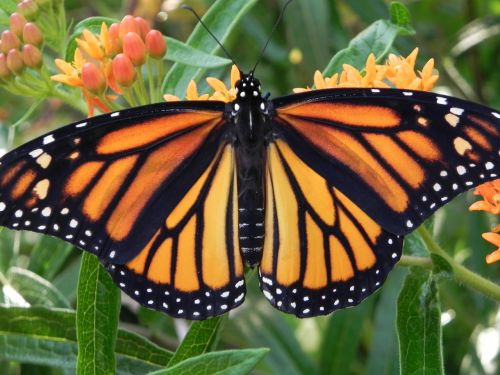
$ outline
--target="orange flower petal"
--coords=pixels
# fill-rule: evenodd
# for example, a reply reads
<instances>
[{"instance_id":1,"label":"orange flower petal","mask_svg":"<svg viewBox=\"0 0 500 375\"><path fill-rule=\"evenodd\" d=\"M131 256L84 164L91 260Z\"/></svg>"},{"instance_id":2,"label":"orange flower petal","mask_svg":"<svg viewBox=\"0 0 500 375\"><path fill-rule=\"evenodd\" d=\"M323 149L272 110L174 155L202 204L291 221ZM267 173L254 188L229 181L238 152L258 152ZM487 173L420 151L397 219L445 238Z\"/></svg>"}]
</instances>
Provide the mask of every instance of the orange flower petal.
<instances>
[{"instance_id":1,"label":"orange flower petal","mask_svg":"<svg viewBox=\"0 0 500 375\"><path fill-rule=\"evenodd\" d=\"M212 77L208 77L206 80L209 85L216 91L227 94L228 92L228 90L225 85L222 81L216 78Z\"/></svg>"}]
</instances>

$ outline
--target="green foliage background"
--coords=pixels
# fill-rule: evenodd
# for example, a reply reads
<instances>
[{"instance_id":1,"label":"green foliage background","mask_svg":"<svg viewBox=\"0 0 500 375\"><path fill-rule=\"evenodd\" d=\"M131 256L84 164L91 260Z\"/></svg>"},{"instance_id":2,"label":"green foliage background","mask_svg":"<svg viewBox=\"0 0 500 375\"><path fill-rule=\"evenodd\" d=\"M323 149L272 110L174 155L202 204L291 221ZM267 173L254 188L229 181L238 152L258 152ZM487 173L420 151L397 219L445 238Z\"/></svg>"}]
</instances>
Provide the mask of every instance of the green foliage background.
<instances>
[{"instance_id":1,"label":"green foliage background","mask_svg":"<svg viewBox=\"0 0 500 375\"><path fill-rule=\"evenodd\" d=\"M495 357L487 362L478 349L478 341L487 332L494 335L489 347L498 346L500 332L499 303L456 282L457 263L499 284L499 265L485 265L484 257L492 248L479 237L494 224L491 216L466 210L474 199L470 193L458 198L437 213L422 238L416 235L408 236L404 254L423 257L420 267L397 266L382 289L359 306L320 318L300 320L272 309L259 292L255 274L248 274L249 290L246 303L228 316L193 324L139 307L127 297L120 298L118 291L92 256L86 255L57 239L3 229L0 235L0 372L7 374L107 374L115 372L122 374L235 374L408 374L492 374L500 369L498 348ZM334 72L345 62L361 68L370 50L380 59L388 52L406 55L417 45L420 49L418 67L433 56L441 76L437 90L500 109L500 0L463 0L444 2L440 0L404 1L412 17L412 23L403 7L396 6L390 11L389 3L381 0L294 0L271 42L257 73L266 91L275 96L289 93L293 87L310 86L315 69ZM202 14L209 10L206 20L245 71L252 67L284 2L276 0L186 1ZM155 25L167 35L188 45L169 40L170 67L163 85L166 91L182 95L190 78L197 78L203 93L205 75L228 77L227 60L212 58L195 50L211 54L220 52L215 43L200 27L193 32L196 22L188 12L176 10L168 13L168 21ZM80 118L82 114L55 101L30 111L34 102L0 91L0 146L20 144L50 129ZM66 0L67 18L75 24L94 16L118 18L134 10L155 14L161 3L155 0ZM288 56L292 48L299 49L304 57L300 63L292 64ZM0 11L0 30L7 26L5 14ZM444 255L434 248L438 242L445 251ZM201 61L198 66L186 65L191 60ZM367 26L372 29L353 40ZM443 325L442 316L452 319ZM5 0L4 7L13 1Z\"/></svg>"}]
</instances>

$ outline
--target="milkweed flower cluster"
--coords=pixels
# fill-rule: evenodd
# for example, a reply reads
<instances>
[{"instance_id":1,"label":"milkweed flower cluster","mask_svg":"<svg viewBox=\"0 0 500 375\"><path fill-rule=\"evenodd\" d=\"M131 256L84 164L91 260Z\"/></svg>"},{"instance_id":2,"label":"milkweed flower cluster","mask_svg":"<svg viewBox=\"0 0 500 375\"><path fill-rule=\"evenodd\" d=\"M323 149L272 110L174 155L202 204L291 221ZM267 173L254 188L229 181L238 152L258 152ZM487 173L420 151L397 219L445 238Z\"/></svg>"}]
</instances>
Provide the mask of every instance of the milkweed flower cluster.
<instances>
[{"instance_id":1,"label":"milkweed flower cluster","mask_svg":"<svg viewBox=\"0 0 500 375\"><path fill-rule=\"evenodd\" d=\"M481 185L476 188L474 194L477 195L482 196L483 200L478 201L472 204L469 209L472 211L477 211L479 210L488 212L494 215L500 215L500 179L495 180ZM497 247L497 249L487 256L486 259L487 263L492 263L500 261L500 225L496 225L491 232L484 233L482 237Z\"/></svg>"},{"instance_id":2,"label":"milkweed flower cluster","mask_svg":"<svg viewBox=\"0 0 500 375\"><path fill-rule=\"evenodd\" d=\"M76 39L77 45L71 63L61 59L54 60L61 74L52 75L52 80L74 87L80 88L87 103L89 115L93 116L95 106L105 112L116 109L116 105L113 101L120 95L132 106L154 102L160 98L159 88L163 74L163 58L166 53L167 47L165 39L159 31L153 30L143 18L126 15L120 23L114 23L109 26L102 22L99 34L95 34L85 28L82 33L81 37ZM149 94L146 85L143 67L147 67L149 86Z\"/></svg>"},{"instance_id":3,"label":"milkweed flower cluster","mask_svg":"<svg viewBox=\"0 0 500 375\"><path fill-rule=\"evenodd\" d=\"M416 47L407 57L397 56L391 53L384 64L376 64L376 59L374 54L370 54L367 59L364 69L360 71L354 67L348 64L343 64L343 69L341 73L336 73L329 77L325 77L320 71L316 71L314 75L314 86L316 89L337 88L392 88L418 90L423 90L427 91L432 89L439 77L434 70L434 59L430 59L424 66L421 71L416 70L415 65L419 50ZM293 92L298 93L308 91L313 88L308 87L304 88L295 88Z\"/></svg>"},{"instance_id":4,"label":"milkweed flower cluster","mask_svg":"<svg viewBox=\"0 0 500 375\"><path fill-rule=\"evenodd\" d=\"M207 84L215 91L211 94L206 94L199 95L197 86L194 80L192 80L188 83L185 99L188 100L212 100L217 101L230 102L236 99L236 92L235 87L236 83L240 78L240 71L234 64L231 69L230 80L230 86L227 88L224 82L214 77L210 77L206 78ZM166 94L163 98L167 101L178 101L181 99L174 95Z\"/></svg>"},{"instance_id":5,"label":"milkweed flower cluster","mask_svg":"<svg viewBox=\"0 0 500 375\"><path fill-rule=\"evenodd\" d=\"M36 23L28 21L22 13L16 12L10 15L9 29L2 32L0 42L0 83L13 92L21 95L26 94L32 95L34 90L41 96L45 95L50 89L50 81L47 83L47 71L43 67L43 56L41 51L44 40L41 30Z\"/></svg>"},{"instance_id":6,"label":"milkweed flower cluster","mask_svg":"<svg viewBox=\"0 0 500 375\"><path fill-rule=\"evenodd\" d=\"M314 75L314 89L339 88L352 88L356 87L363 88L371 87L376 88L388 88L393 87L402 89L431 90L438 79L438 75L434 70L434 60L430 59L419 72L414 68L419 48L415 48L408 57L403 57L390 54L384 65L377 65L374 54L369 55L366 62L365 68L361 71L348 64L343 64L343 70L340 74L336 73L329 77L325 77L321 72L316 71ZM235 84L240 77L237 67L232 65L230 85L228 88L219 78L207 77L207 84L215 91L211 94L199 94L195 81L191 81L188 85L185 100L217 100L228 102L236 99ZM176 101L181 99L176 96L168 94L163 97L167 101ZM295 88L293 92L298 93L312 90L313 88L308 87L304 88Z\"/></svg>"}]
</instances>

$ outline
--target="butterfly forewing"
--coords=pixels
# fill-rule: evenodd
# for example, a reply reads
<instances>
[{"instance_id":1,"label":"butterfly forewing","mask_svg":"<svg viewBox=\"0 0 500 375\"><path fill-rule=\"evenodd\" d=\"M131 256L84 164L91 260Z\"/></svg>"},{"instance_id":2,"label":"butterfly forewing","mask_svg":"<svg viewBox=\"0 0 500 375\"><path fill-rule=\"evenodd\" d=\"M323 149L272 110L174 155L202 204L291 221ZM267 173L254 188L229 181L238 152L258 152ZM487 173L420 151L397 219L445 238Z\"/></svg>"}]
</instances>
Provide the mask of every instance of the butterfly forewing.
<instances>
[{"instance_id":1,"label":"butterfly forewing","mask_svg":"<svg viewBox=\"0 0 500 375\"><path fill-rule=\"evenodd\" d=\"M482 182L496 178L499 173L500 159L499 114L488 108L460 100L431 93L385 89L338 89L334 90L323 90L282 98L274 101L277 111L275 126L276 133L287 141L302 160L352 200L386 230L399 235L405 234L416 228L428 216L458 194Z\"/></svg>"}]
</instances>

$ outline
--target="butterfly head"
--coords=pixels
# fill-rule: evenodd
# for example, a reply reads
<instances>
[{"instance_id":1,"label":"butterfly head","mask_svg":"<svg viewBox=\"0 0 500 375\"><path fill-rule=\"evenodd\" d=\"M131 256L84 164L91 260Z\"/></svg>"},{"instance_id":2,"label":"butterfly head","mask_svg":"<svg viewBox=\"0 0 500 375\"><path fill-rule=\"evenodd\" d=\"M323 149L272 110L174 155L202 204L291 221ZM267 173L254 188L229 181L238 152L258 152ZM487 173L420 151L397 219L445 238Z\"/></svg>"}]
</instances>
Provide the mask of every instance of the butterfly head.
<instances>
[{"instance_id":1,"label":"butterfly head","mask_svg":"<svg viewBox=\"0 0 500 375\"><path fill-rule=\"evenodd\" d=\"M238 101L245 101L260 100L262 96L261 93L261 88L260 81L253 76L253 74L242 74L240 80L236 82L235 88Z\"/></svg>"}]
</instances>

